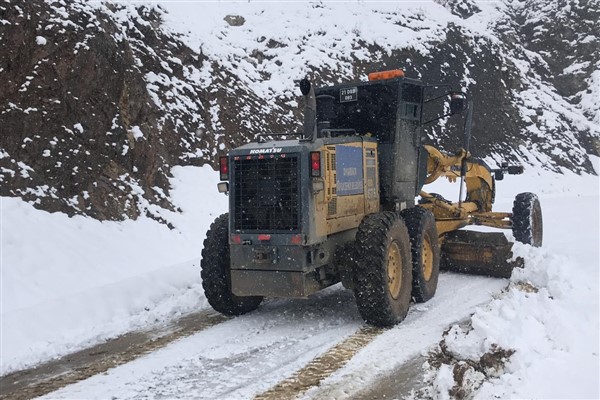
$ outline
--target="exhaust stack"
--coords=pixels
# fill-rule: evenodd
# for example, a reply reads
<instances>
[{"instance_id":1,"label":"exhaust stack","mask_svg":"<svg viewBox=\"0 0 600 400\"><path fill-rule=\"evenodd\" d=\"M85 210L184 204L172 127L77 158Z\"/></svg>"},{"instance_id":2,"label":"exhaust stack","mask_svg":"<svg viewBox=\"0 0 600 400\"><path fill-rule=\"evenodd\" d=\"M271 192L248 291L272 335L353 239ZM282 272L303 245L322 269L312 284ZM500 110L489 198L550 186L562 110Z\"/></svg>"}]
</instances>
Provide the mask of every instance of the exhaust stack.
<instances>
[{"instance_id":1,"label":"exhaust stack","mask_svg":"<svg viewBox=\"0 0 600 400\"><path fill-rule=\"evenodd\" d=\"M299 82L300 89L305 99L304 125L303 132L304 139L307 140L314 141L316 137L316 101L314 89L308 79L304 78Z\"/></svg>"}]
</instances>

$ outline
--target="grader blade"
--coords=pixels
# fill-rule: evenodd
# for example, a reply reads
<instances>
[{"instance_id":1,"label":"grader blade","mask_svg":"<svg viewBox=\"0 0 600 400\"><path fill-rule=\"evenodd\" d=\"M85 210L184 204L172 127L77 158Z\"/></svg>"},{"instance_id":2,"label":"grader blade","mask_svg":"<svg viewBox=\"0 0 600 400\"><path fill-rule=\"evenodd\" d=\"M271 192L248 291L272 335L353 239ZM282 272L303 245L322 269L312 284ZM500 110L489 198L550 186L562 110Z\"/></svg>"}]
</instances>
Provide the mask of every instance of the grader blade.
<instances>
[{"instance_id":1,"label":"grader blade","mask_svg":"<svg viewBox=\"0 0 600 400\"><path fill-rule=\"evenodd\" d=\"M510 278L513 268L523 266L523 261L520 257L512 261L512 243L507 240L503 233L497 232L482 232L460 230L446 233L441 247L442 253L442 259L441 268L451 271L477 275L483 275L502 278Z\"/></svg>"}]
</instances>

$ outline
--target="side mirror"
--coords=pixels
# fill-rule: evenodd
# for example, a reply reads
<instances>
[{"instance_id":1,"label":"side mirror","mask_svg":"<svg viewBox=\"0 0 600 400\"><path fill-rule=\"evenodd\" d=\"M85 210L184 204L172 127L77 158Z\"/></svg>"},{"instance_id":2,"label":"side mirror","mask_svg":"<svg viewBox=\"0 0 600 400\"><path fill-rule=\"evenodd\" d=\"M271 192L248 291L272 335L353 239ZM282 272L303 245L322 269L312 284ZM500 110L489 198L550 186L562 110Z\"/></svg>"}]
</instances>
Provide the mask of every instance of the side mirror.
<instances>
[{"instance_id":1,"label":"side mirror","mask_svg":"<svg viewBox=\"0 0 600 400\"><path fill-rule=\"evenodd\" d=\"M458 93L456 92L451 94L450 107L450 114L453 115L463 112L467 107L467 101L466 96L462 93Z\"/></svg>"}]
</instances>

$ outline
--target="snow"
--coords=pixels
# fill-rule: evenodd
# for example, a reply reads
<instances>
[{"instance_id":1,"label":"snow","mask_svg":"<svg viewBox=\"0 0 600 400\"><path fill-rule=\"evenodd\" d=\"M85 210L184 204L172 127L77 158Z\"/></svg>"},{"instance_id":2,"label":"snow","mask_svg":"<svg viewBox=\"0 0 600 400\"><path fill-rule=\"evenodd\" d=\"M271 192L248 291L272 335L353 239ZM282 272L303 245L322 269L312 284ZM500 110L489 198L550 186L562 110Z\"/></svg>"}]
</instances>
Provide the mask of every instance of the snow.
<instances>
[{"instance_id":1,"label":"snow","mask_svg":"<svg viewBox=\"0 0 600 400\"><path fill-rule=\"evenodd\" d=\"M144 135L139 126L132 126L130 130L135 140L138 140L144 138Z\"/></svg>"},{"instance_id":2,"label":"snow","mask_svg":"<svg viewBox=\"0 0 600 400\"><path fill-rule=\"evenodd\" d=\"M363 45L378 44L388 52L397 47L411 47L425 55L429 52L426 43L438 38L449 22L460 24L460 18L451 15L442 5L428 2L426 12L420 2L386 3L355 2L351 6L338 2L307 3L303 2L191 2L184 3L167 1L160 4L167 11L164 23L174 31L185 35L181 37L191 49L198 49L224 67L231 70L260 97L269 98L279 95L295 98L291 92L295 86L294 81L303 77L309 72L308 63L317 70L325 67L338 69L339 73L351 78L367 78L353 76L352 65L357 60L367 61L369 56ZM245 22L240 26L229 26L224 19L227 15L243 15ZM252 59L251 54L259 52L272 59L263 63ZM430 19L425 21L422 17L425 11Z\"/></svg>"},{"instance_id":3,"label":"snow","mask_svg":"<svg viewBox=\"0 0 600 400\"><path fill-rule=\"evenodd\" d=\"M442 364L438 374L435 379L433 383L433 388L435 392L436 398L439 400L450 400L449 392L454 385L453 371L449 364Z\"/></svg>"},{"instance_id":4,"label":"snow","mask_svg":"<svg viewBox=\"0 0 600 400\"><path fill-rule=\"evenodd\" d=\"M170 212L167 218L177 226L173 231L151 219L141 218L137 221L103 222L80 216L69 218L62 214L39 211L20 199L1 197L2 254L1 258L2 276L2 351L1 364L2 374L100 341L148 323L206 306L199 283L199 256L204 235L213 219L225 210L226 204L216 190L217 176L211 168L177 168L173 169L174 202L185 211L185 216Z\"/></svg>"},{"instance_id":5,"label":"snow","mask_svg":"<svg viewBox=\"0 0 600 400\"><path fill-rule=\"evenodd\" d=\"M80 124L82 123L78 123L76 124L72 127L80 133L83 133L84 131L84 129L82 125Z\"/></svg>"},{"instance_id":6,"label":"snow","mask_svg":"<svg viewBox=\"0 0 600 400\"><path fill-rule=\"evenodd\" d=\"M413 306L405 322L379 335L342 368L306 393L304 398L347 398L416 356L425 355L444 337L450 352L463 359L477 359L495 346L515 350L504 370L477 389L476 398L598 398L599 355L599 176L581 176L562 169L560 174L543 171L550 159L525 146L518 150L529 163L523 176L510 176L498 183L495 209L510 211L516 193L533 190L541 197L545 227L545 244L540 250L516 243L514 252L525 259L525 269L515 271L510 280L442 274L437 296L426 304ZM199 257L205 232L216 216L226 211L227 199L216 191L217 173L208 168L174 167L172 203L183 210L180 214L144 204L152 215L163 217L175 225L173 231L150 218L121 222L101 222L88 218L40 211L20 199L0 197L1 337L1 375L80 349L118 335L208 307L199 282ZM214 61L236 74L258 97L293 99L294 81L321 67L333 68L348 78L365 79L352 73L355 61L369 61L360 41L381 46L386 50L412 47L423 55L451 23L496 41L484 29L500 14L494 1L479 4L484 11L465 21L452 15L439 4L412 2L359 2L350 7L343 3L180 2L164 1L165 23L191 47L209 57L202 67L182 70L205 88L211 87ZM338 285L306 300L269 300L254 313L222 323L139 359L49 395L53 398L133 398L143 394L150 397L248 398L272 386L362 327L351 294ZM528 88L516 94L522 117L540 120L528 129L544 145L553 147L558 155L575 145L567 140L547 143L545 129L561 129L566 118L597 134L600 124L600 73L598 69L588 78L589 90L579 93L579 106L590 119L533 76L531 65L543 61L533 52L508 56L527 78ZM173 69L163 61L163 72L145 75L149 94L158 107L166 107L159 94L171 99L168 110L199 110L197 104L183 96L189 85L167 74ZM433 372L432 393L436 398L447 399L454 382L451 365L445 364ZM212 100L209 109L213 131L221 131L221 105ZM454 200L459 188L438 182L430 189ZM224 16L243 14L245 21L242 26L229 26ZM144 190L130 177L122 176L122 182L140 195ZM36 171L18 161L18 173L26 179ZM28 191L53 196L55 189L45 185ZM571 74L590 66L579 62L563 71ZM129 130L136 141L145 137L139 125ZM468 319L474 329L466 331L456 322ZM252 54L257 51L271 59L260 63ZM29 75L19 90L26 91L34 77ZM124 22L128 12L138 12L131 7L119 12ZM36 44L47 45L45 37L37 36ZM79 122L69 132L84 132ZM181 60L169 57L168 62L181 65ZM51 157L51 149L44 149L42 157ZM162 94L158 84L171 88ZM0 148L0 158L10 157ZM76 206L77 197L68 200ZM21 109L9 102L10 109Z\"/></svg>"},{"instance_id":7,"label":"snow","mask_svg":"<svg viewBox=\"0 0 600 400\"><path fill-rule=\"evenodd\" d=\"M500 397L597 396L598 356L598 177L572 174L554 174L530 167L523 176L508 176L498 184L497 210L510 210L515 193L534 190L541 198L545 225L545 244L540 250L516 243L514 252L526 259L526 269L514 273L507 291L507 280L445 273L441 276L437 295L427 304L413 305L406 321L378 336L343 368L306 393L305 398L345 398L371 384L375 379L436 346L445 328L473 313L470 333L453 327L448 342L453 351L466 357L477 358L493 344L517 350L500 377L483 384L478 398ZM2 198L2 374L87 346L132 329L139 328L199 309L208 308L199 283L198 264L204 233L214 218L226 209L225 198L216 192L217 173L206 167L175 167L172 198L184 213L168 215L177 228L172 231L150 219L113 223L43 212L18 199ZM139 393L180 397L212 398L216 395L246 399L272 386L363 326L350 293L338 285L306 300L271 300L254 313L222 323L142 358L48 395L52 398L105 398L118 393L120 398L133 398ZM444 399L451 384L447 366L436 371L434 387ZM435 184L433 190L455 199L458 185ZM519 291L514 284L526 281L540 290L536 293ZM565 203L571 206L568 213L563 212Z\"/></svg>"}]
</instances>

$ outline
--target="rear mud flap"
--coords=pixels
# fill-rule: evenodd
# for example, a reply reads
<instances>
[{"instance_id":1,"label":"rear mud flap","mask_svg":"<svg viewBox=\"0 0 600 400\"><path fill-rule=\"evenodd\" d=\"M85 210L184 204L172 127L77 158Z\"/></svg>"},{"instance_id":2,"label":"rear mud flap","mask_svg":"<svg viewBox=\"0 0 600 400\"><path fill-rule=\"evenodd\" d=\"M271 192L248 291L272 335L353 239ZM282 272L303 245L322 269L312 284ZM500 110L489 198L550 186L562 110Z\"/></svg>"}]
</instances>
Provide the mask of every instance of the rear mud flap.
<instances>
[{"instance_id":1,"label":"rear mud flap","mask_svg":"<svg viewBox=\"0 0 600 400\"><path fill-rule=\"evenodd\" d=\"M504 234L500 232L480 232L459 230L451 232L445 235L441 248L442 254L440 267L443 269L462 273L503 278L510 278L513 268L518 267L523 267L523 258L513 259L512 248L513 244L507 240Z\"/></svg>"}]
</instances>

